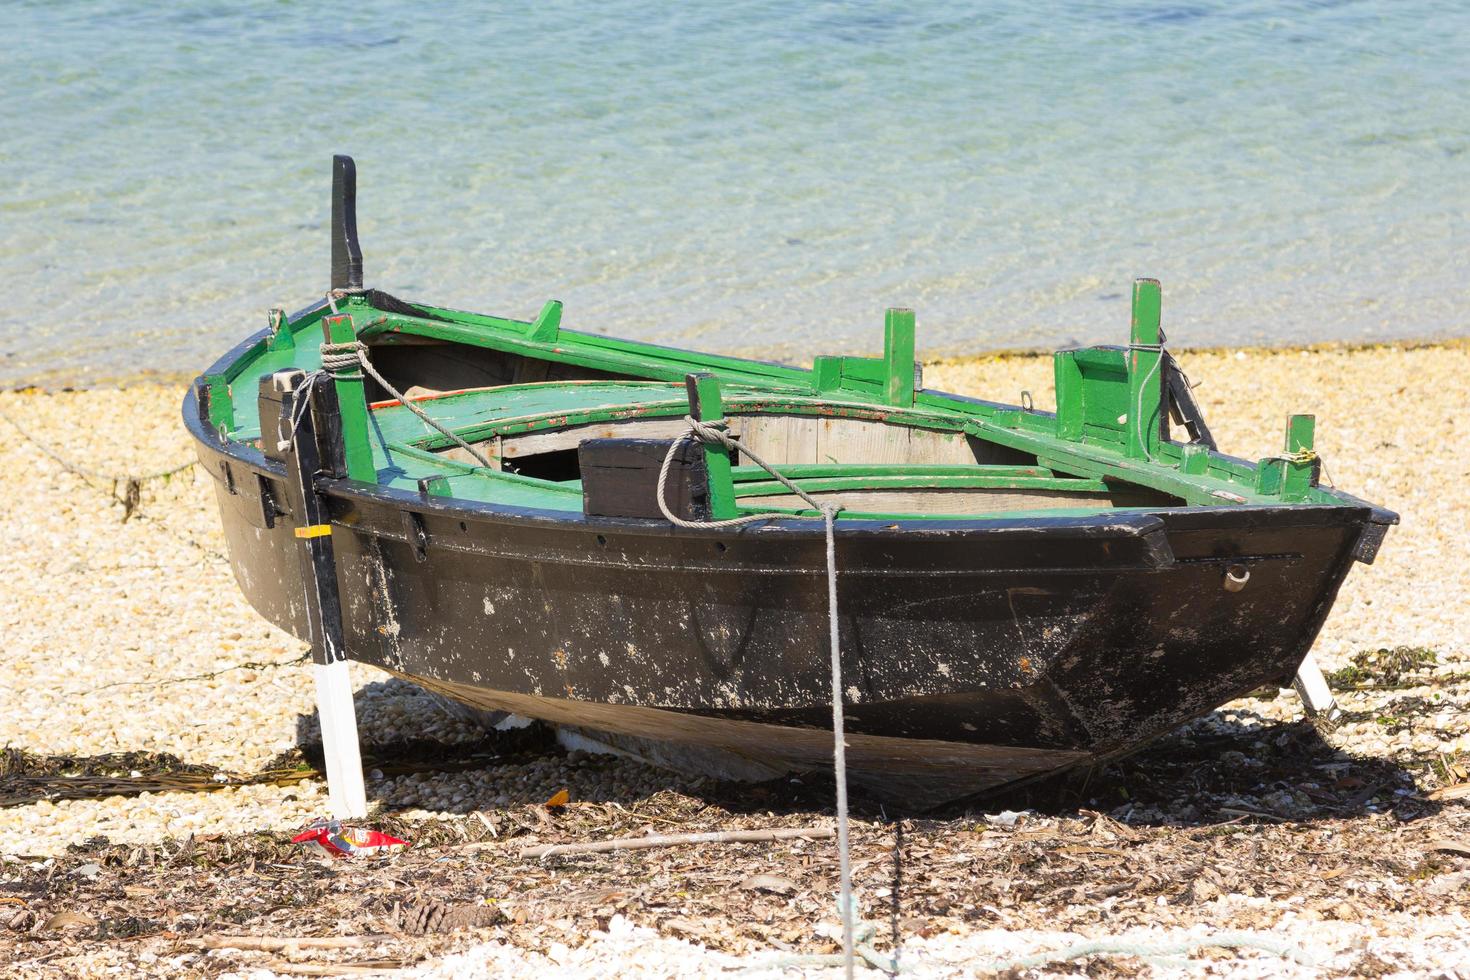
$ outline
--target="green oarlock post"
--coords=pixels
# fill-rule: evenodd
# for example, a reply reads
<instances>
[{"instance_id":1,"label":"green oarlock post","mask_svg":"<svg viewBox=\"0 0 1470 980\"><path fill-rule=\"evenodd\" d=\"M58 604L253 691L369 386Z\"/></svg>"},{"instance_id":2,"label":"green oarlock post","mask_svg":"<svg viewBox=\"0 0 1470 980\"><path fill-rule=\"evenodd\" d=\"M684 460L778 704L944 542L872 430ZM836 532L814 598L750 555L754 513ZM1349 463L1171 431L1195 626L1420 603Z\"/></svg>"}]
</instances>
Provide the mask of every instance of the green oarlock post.
<instances>
[{"instance_id":1,"label":"green oarlock post","mask_svg":"<svg viewBox=\"0 0 1470 980\"><path fill-rule=\"evenodd\" d=\"M1084 431L1084 408L1083 401L1084 381L1082 371L1074 351L1062 350L1054 353L1054 381L1056 402L1057 434L1060 439L1080 442Z\"/></svg>"},{"instance_id":2,"label":"green oarlock post","mask_svg":"<svg viewBox=\"0 0 1470 980\"><path fill-rule=\"evenodd\" d=\"M1291 415L1288 420L1285 437L1285 451L1289 454L1314 453L1315 419L1314 415Z\"/></svg>"},{"instance_id":3,"label":"green oarlock post","mask_svg":"<svg viewBox=\"0 0 1470 980\"><path fill-rule=\"evenodd\" d=\"M1202 475L1208 472L1210 457L1210 452L1207 446L1199 443L1190 443L1182 446L1180 450L1180 472L1189 475Z\"/></svg>"},{"instance_id":4,"label":"green oarlock post","mask_svg":"<svg viewBox=\"0 0 1470 980\"><path fill-rule=\"evenodd\" d=\"M449 478L445 475L440 474L420 478L417 482L420 497L426 499L433 497L449 497L453 495L450 485Z\"/></svg>"},{"instance_id":5,"label":"green oarlock post","mask_svg":"<svg viewBox=\"0 0 1470 980\"><path fill-rule=\"evenodd\" d=\"M911 309L891 308L886 311L884 346L885 398L888 404L901 407L911 407L914 402L915 374L915 314Z\"/></svg>"},{"instance_id":6,"label":"green oarlock post","mask_svg":"<svg viewBox=\"0 0 1470 980\"><path fill-rule=\"evenodd\" d=\"M1134 281L1132 295L1132 315L1128 359L1129 399L1127 415L1127 455L1132 458L1149 459L1158 450L1161 404L1161 291L1159 281L1140 277Z\"/></svg>"},{"instance_id":7,"label":"green oarlock post","mask_svg":"<svg viewBox=\"0 0 1470 980\"><path fill-rule=\"evenodd\" d=\"M528 339L534 342L553 343L558 340L563 304L558 300L550 300L544 306L536 318L532 323L528 333Z\"/></svg>"},{"instance_id":8,"label":"green oarlock post","mask_svg":"<svg viewBox=\"0 0 1470 980\"><path fill-rule=\"evenodd\" d=\"M205 399L204 410L205 420L211 430L216 433L227 432L234 426L234 410L231 389L224 374L207 374L202 376L202 386Z\"/></svg>"},{"instance_id":9,"label":"green oarlock post","mask_svg":"<svg viewBox=\"0 0 1470 980\"><path fill-rule=\"evenodd\" d=\"M1285 468L1282 493L1285 500L1303 500L1316 481L1316 475L1320 464L1314 448L1315 417L1311 415L1291 415L1288 420L1285 436Z\"/></svg>"},{"instance_id":10,"label":"green oarlock post","mask_svg":"<svg viewBox=\"0 0 1470 980\"><path fill-rule=\"evenodd\" d=\"M812 371L813 391L818 394L834 392L840 389L842 381L842 357L833 355L821 355L814 358Z\"/></svg>"},{"instance_id":11,"label":"green oarlock post","mask_svg":"<svg viewBox=\"0 0 1470 980\"><path fill-rule=\"evenodd\" d=\"M1289 417L1284 442L1284 452L1280 455L1261 459L1257 465L1255 489L1259 494L1279 497L1285 501L1300 501L1306 498L1308 491L1315 484L1319 461L1314 449L1315 418L1309 415L1294 415Z\"/></svg>"},{"instance_id":12,"label":"green oarlock post","mask_svg":"<svg viewBox=\"0 0 1470 980\"><path fill-rule=\"evenodd\" d=\"M294 337L292 333L284 309L274 308L268 311L268 322L272 335L268 343L268 350L275 351L293 350L295 346Z\"/></svg>"},{"instance_id":13,"label":"green oarlock post","mask_svg":"<svg viewBox=\"0 0 1470 980\"><path fill-rule=\"evenodd\" d=\"M332 372L341 425L343 455L347 478L372 483L377 482L377 471L371 448L369 413L366 400L363 374L360 367L348 366ZM322 321L325 342L333 344L350 344L356 342L356 333L350 315L326 316Z\"/></svg>"},{"instance_id":14,"label":"green oarlock post","mask_svg":"<svg viewBox=\"0 0 1470 980\"><path fill-rule=\"evenodd\" d=\"M707 474L709 504L712 520L725 520L738 516L729 454L721 445L702 444ZM686 385L692 418L705 423L716 424L725 422L719 380L713 373L701 372L686 375Z\"/></svg>"}]
</instances>

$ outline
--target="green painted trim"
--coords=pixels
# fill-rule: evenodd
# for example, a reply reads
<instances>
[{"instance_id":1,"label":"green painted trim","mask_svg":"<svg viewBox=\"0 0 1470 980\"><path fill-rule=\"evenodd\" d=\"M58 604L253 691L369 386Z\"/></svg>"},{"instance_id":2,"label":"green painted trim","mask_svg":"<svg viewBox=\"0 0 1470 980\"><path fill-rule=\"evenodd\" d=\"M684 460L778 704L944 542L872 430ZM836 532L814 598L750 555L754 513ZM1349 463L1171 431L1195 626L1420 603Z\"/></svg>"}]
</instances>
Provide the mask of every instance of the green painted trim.
<instances>
[{"instance_id":1,"label":"green painted trim","mask_svg":"<svg viewBox=\"0 0 1470 980\"><path fill-rule=\"evenodd\" d=\"M1312 487L1319 465L1314 449L1315 417L1311 415L1291 415L1288 421L1285 442L1285 453L1292 458L1288 461L1284 479L1283 498L1292 502L1304 500Z\"/></svg>"},{"instance_id":2,"label":"green painted trim","mask_svg":"<svg viewBox=\"0 0 1470 980\"><path fill-rule=\"evenodd\" d=\"M1285 453L1292 454L1314 451L1315 424L1315 419L1314 415L1295 414L1289 417L1285 437Z\"/></svg>"},{"instance_id":3,"label":"green painted trim","mask_svg":"<svg viewBox=\"0 0 1470 980\"><path fill-rule=\"evenodd\" d=\"M261 357L269 352L269 338L262 338L250 346L238 360L224 370L222 374L228 381L233 382L246 372L253 363Z\"/></svg>"},{"instance_id":4,"label":"green painted trim","mask_svg":"<svg viewBox=\"0 0 1470 980\"><path fill-rule=\"evenodd\" d=\"M449 475L437 475L421 479L421 490L430 497L443 498L452 497Z\"/></svg>"},{"instance_id":5,"label":"green painted trim","mask_svg":"<svg viewBox=\"0 0 1470 980\"><path fill-rule=\"evenodd\" d=\"M928 478L932 477L1013 478L1051 478L1056 475L1047 468L1036 466L1014 466L1003 464L979 464L957 465L935 464L787 464L780 467L782 474L794 480L837 478L855 476ZM735 466L731 471L736 482L762 481L770 478L765 470L757 466Z\"/></svg>"},{"instance_id":6,"label":"green painted trim","mask_svg":"<svg viewBox=\"0 0 1470 980\"><path fill-rule=\"evenodd\" d=\"M1059 351L1054 354L1053 366L1057 405L1057 435L1061 438L1078 442L1082 435L1084 418L1083 395L1083 374L1074 351Z\"/></svg>"},{"instance_id":7,"label":"green painted trim","mask_svg":"<svg viewBox=\"0 0 1470 980\"><path fill-rule=\"evenodd\" d=\"M810 493L852 490L963 489L1026 489L1083 492L1104 494L1113 490L1101 480L1058 477L1035 478L975 475L965 476L898 476L886 477L861 474L843 477L798 479L783 470L783 474L792 479L804 490ZM789 489L776 480L742 482L737 489L738 496L775 496L791 493Z\"/></svg>"},{"instance_id":8,"label":"green painted trim","mask_svg":"<svg viewBox=\"0 0 1470 980\"><path fill-rule=\"evenodd\" d=\"M360 369L347 368L332 374L338 402L347 478L365 482L377 482L377 468L372 454L371 425L365 395L365 385ZM321 321L325 343L349 344L357 339L351 315L328 316Z\"/></svg>"},{"instance_id":9,"label":"green painted trim","mask_svg":"<svg viewBox=\"0 0 1470 980\"><path fill-rule=\"evenodd\" d=\"M1193 443L1181 446L1179 466L1181 474L1197 476L1207 474L1211 456L1208 446Z\"/></svg>"},{"instance_id":10,"label":"green painted trim","mask_svg":"<svg viewBox=\"0 0 1470 980\"><path fill-rule=\"evenodd\" d=\"M921 514L868 512L843 509L838 516L840 520L920 521L942 520L947 521L1002 520L1046 518L1089 517L1103 511L1110 514L1149 513L1158 509L1151 507L1082 508L1050 508L981 513ZM822 514L810 509L753 506L740 508L740 514L778 514L796 517L819 519Z\"/></svg>"},{"instance_id":11,"label":"green painted trim","mask_svg":"<svg viewBox=\"0 0 1470 980\"><path fill-rule=\"evenodd\" d=\"M890 405L908 407L913 405L915 382L915 315L912 309L892 308L886 311L884 349L885 400Z\"/></svg>"},{"instance_id":12,"label":"green painted trim","mask_svg":"<svg viewBox=\"0 0 1470 980\"><path fill-rule=\"evenodd\" d=\"M267 345L268 351L274 353L295 350L295 335L288 322L284 310L278 309L271 309L268 313L268 325L271 331L271 337Z\"/></svg>"},{"instance_id":13,"label":"green painted trim","mask_svg":"<svg viewBox=\"0 0 1470 980\"><path fill-rule=\"evenodd\" d=\"M554 343L559 337L563 306L559 300L548 300L532 324L526 336L530 340L542 343Z\"/></svg>"},{"instance_id":14,"label":"green painted trim","mask_svg":"<svg viewBox=\"0 0 1470 980\"><path fill-rule=\"evenodd\" d=\"M803 388L810 387L810 372L791 366L685 350L562 329L554 343L533 341L526 336L533 323L415 304L443 319L438 320L384 313L365 326L362 337L387 339L406 330L413 335L539 357L550 361L622 372L658 380L679 380L693 368L717 372L732 379L767 385L774 383Z\"/></svg>"},{"instance_id":15,"label":"green painted trim","mask_svg":"<svg viewBox=\"0 0 1470 980\"><path fill-rule=\"evenodd\" d=\"M814 392L821 394L826 394L838 391L842 385L842 364L843 360L840 356L822 355L814 358L812 372L812 387Z\"/></svg>"},{"instance_id":16,"label":"green painted trim","mask_svg":"<svg viewBox=\"0 0 1470 980\"><path fill-rule=\"evenodd\" d=\"M1131 458L1150 459L1159 446L1162 407L1161 290L1158 280L1142 278L1134 280L1132 298L1132 318L1128 359L1127 453Z\"/></svg>"},{"instance_id":17,"label":"green painted trim","mask_svg":"<svg viewBox=\"0 0 1470 980\"><path fill-rule=\"evenodd\" d=\"M1057 415L988 402L971 402L915 389L906 318L902 310L886 316L883 357L825 357L814 361L813 370L675 349L560 329L560 305L549 302L533 322L418 305L442 321L380 312L354 295L338 305L353 313L359 339L388 344L410 337L464 344L664 383L680 383L691 372L711 372L721 385L722 414L793 413L821 417L864 419L940 431L954 431L1038 457L1037 478L1071 477L1085 481L1115 480L1180 497L1187 504L1333 502L1338 498L1310 483L1316 460L1286 459L1254 464L1229 459L1201 448L1160 441L1149 407L1160 405L1155 332L1160 305L1157 283L1141 279L1134 287L1132 345L1057 352L1053 370L1057 373ZM391 456L400 455L416 477L447 472L457 493L479 498L479 480L496 499L518 504L544 497L559 509L580 494L576 487L452 464L429 451L452 443L434 433L408 439L410 427L386 416L373 417L363 404L364 427L378 466L390 469L367 476L357 462L358 475L398 487L410 474L395 471ZM688 407L671 391L668 399L643 391L626 403L599 406L586 411L548 411L508 418L485 411L471 424L456 424L456 432L474 440L616 419L679 417ZM304 334L329 315L319 308L257 343L223 372L227 398L230 382L290 365L312 371L320 365L317 344ZM808 472L806 480L861 479L867 473L888 483L904 472L871 467ZM216 415L211 422L234 430L234 438L252 434L254 404L233 405L228 419ZM743 467L730 470L731 495L738 480L742 491L761 485L764 474ZM914 480L953 476L1001 479L977 467L963 467L957 473L907 472ZM1294 427L1287 457L1310 454L1310 431ZM468 423L475 392L453 417ZM1130 400L1142 397L1146 411L1128 410ZM933 519L943 515L907 515L905 519Z\"/></svg>"},{"instance_id":18,"label":"green painted trim","mask_svg":"<svg viewBox=\"0 0 1470 980\"><path fill-rule=\"evenodd\" d=\"M207 374L202 377L208 393L208 420L211 427L215 432L229 433L234 425L234 410L232 390L224 374Z\"/></svg>"},{"instance_id":19,"label":"green painted trim","mask_svg":"<svg viewBox=\"0 0 1470 980\"><path fill-rule=\"evenodd\" d=\"M745 386L730 386L724 406L726 417L762 414L790 414L821 418L843 418L877 422L936 431L963 432L965 419L933 412L891 410L865 403L843 403L799 396L765 396ZM472 442L492 438L613 421L681 417L688 412L687 401L676 401L672 397L666 401L648 401L605 406L579 411L552 409L532 415L495 418L453 428L458 436ZM454 443L438 432L428 432L411 444L427 448L447 448ZM526 390L563 389L567 385L558 381L514 386ZM478 391L427 401L426 406L475 397ZM637 386L644 382L599 382L599 384Z\"/></svg>"},{"instance_id":20,"label":"green painted trim","mask_svg":"<svg viewBox=\"0 0 1470 980\"><path fill-rule=\"evenodd\" d=\"M732 466L729 452L718 444L702 443L706 470L710 511L712 520L724 520L736 516L736 503L731 472ZM711 372L690 373L686 380L691 418L712 425L723 423L725 419L719 379Z\"/></svg>"}]
</instances>

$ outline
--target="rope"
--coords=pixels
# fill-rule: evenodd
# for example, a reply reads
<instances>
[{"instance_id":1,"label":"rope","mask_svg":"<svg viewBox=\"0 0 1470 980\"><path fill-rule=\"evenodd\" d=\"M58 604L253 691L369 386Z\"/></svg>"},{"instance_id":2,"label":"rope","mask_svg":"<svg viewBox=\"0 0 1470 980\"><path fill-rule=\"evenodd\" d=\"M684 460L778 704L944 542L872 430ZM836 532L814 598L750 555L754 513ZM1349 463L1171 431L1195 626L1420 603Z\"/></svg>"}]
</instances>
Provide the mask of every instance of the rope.
<instances>
[{"instance_id":1,"label":"rope","mask_svg":"<svg viewBox=\"0 0 1470 980\"><path fill-rule=\"evenodd\" d=\"M366 345L359 341L337 344L325 343L320 346L322 369L343 380L360 380L364 372L426 424L466 451L484 468L493 469L493 465L487 457L449 428L433 418L410 400L379 373L368 359ZM299 418L293 420L293 433L295 425Z\"/></svg>"},{"instance_id":2,"label":"rope","mask_svg":"<svg viewBox=\"0 0 1470 980\"><path fill-rule=\"evenodd\" d=\"M747 447L737 443L728 435L726 422L707 423L685 415L690 432L673 441L662 462L656 492L658 505L665 518L675 526L691 529L715 529L733 527L763 520L798 517L792 514L780 513L749 514L723 520L691 521L675 515L666 502L666 484L672 462L681 446L690 441L740 452L788 489L822 514L824 523L829 630L834 773L836 788L837 830L840 882L839 908L843 927L843 959L846 977L851 980L855 967L854 911L852 899L845 747L837 591L834 520L841 506L821 503Z\"/></svg>"},{"instance_id":3,"label":"rope","mask_svg":"<svg viewBox=\"0 0 1470 980\"><path fill-rule=\"evenodd\" d=\"M1149 462L1153 462L1153 458L1148 448L1148 426L1153 425L1158 413L1158 408L1145 418L1143 412L1143 396L1153 375L1159 372L1163 362L1166 342L1163 331L1160 329L1160 342L1154 345L1136 344L1129 344L1127 349L1131 351L1152 352L1160 355L1139 386L1135 407L1136 411L1135 417L1139 420L1138 434L1144 455Z\"/></svg>"},{"instance_id":4,"label":"rope","mask_svg":"<svg viewBox=\"0 0 1470 980\"><path fill-rule=\"evenodd\" d=\"M115 493L117 483L129 487L160 479L165 480L196 465L198 460L190 460L170 468L142 475L112 474L102 473L88 469L66 458L29 432L7 413L0 409L0 417L10 425L28 442L67 471L87 482L112 483Z\"/></svg>"},{"instance_id":5,"label":"rope","mask_svg":"<svg viewBox=\"0 0 1470 980\"><path fill-rule=\"evenodd\" d=\"M755 463L788 489L818 511L841 510L821 503L745 446L734 441L728 434L726 422L705 423L686 415L684 419L691 431L673 442L665 456L660 470L657 491L658 505L665 518L677 526L692 529L714 529L737 526L764 520L799 516L776 512L746 515L718 521L689 521L675 515L666 503L666 484L673 460L681 444L691 441L720 446L729 451L738 451Z\"/></svg>"},{"instance_id":6,"label":"rope","mask_svg":"<svg viewBox=\"0 0 1470 980\"><path fill-rule=\"evenodd\" d=\"M133 519L155 524L177 540L218 561L228 561L223 554L200 543L193 538L140 510L142 485L147 482L161 479L167 481L172 477L197 465L197 460L184 463L172 468L138 476L112 475L94 472L78 465L59 454L29 432L7 413L0 409L0 416L26 440L68 472L80 479L85 486L99 493L105 494L115 503L123 507L123 523ZM109 481L110 489L98 485ZM117 489L120 483L123 487L122 493Z\"/></svg>"},{"instance_id":7,"label":"rope","mask_svg":"<svg viewBox=\"0 0 1470 980\"><path fill-rule=\"evenodd\" d=\"M362 295L368 292L367 287L342 287L330 289L324 294L333 315L337 315L339 312L335 301L354 295Z\"/></svg>"}]
</instances>

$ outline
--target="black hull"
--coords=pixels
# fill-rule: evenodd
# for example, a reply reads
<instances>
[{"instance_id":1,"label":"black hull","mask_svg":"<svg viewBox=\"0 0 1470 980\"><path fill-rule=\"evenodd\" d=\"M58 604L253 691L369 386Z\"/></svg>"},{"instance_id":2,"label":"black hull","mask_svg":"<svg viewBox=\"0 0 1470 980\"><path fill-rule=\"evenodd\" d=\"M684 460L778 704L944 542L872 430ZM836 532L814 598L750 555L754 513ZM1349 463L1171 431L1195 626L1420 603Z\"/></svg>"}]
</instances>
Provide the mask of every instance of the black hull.
<instances>
[{"instance_id":1,"label":"black hull","mask_svg":"<svg viewBox=\"0 0 1470 980\"><path fill-rule=\"evenodd\" d=\"M838 529L839 597L851 767L858 777L942 772L968 793L1117 755L1262 684L1289 678L1305 657L1354 558L1382 523L1368 505L1345 497L1343 505L1200 507L1071 518L890 523ZM721 533L673 529L661 521L593 518L425 498L347 481L320 482L329 504L349 655L474 704L614 733L686 742L802 768L823 764L830 754L826 601L821 523L786 521ZM306 639L302 558L282 491L283 469L251 448L220 442L201 429L191 397L184 414L217 487L230 556L240 587L263 617ZM1224 589L1225 569L1235 563L1250 570L1244 590Z\"/></svg>"}]
</instances>

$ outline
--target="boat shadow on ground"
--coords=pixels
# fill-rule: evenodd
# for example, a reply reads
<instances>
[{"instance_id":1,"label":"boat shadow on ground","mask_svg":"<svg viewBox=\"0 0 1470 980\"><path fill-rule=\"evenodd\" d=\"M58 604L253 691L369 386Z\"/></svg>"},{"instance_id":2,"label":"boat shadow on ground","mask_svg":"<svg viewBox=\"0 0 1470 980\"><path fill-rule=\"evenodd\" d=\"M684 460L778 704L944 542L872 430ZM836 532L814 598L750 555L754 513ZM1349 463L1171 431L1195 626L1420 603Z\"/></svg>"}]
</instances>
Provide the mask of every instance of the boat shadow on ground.
<instances>
[{"instance_id":1,"label":"boat shadow on ground","mask_svg":"<svg viewBox=\"0 0 1470 980\"><path fill-rule=\"evenodd\" d=\"M1437 812L1440 805L1419 795L1413 772L1395 759L1356 755L1332 743L1332 735L1308 720L1284 722L1236 709L1215 713L1149 743L1135 753L1088 770L1068 773L967 803L971 813L977 804L992 814L999 808L1065 816L1092 810L1133 825L1195 827L1241 822L1307 823L1389 813L1404 821ZM933 814L952 814L961 808L952 806Z\"/></svg>"},{"instance_id":2,"label":"boat shadow on ground","mask_svg":"<svg viewBox=\"0 0 1470 980\"><path fill-rule=\"evenodd\" d=\"M1282 722L1240 708L1214 713L1154 741L1129 756L1084 770L1063 773L1021 786L961 799L921 813L853 786L852 812L867 819L972 820L1009 811L1058 816L1098 811L1133 825L1196 827L1247 821L1301 823L1386 813L1405 821L1437 812L1439 805L1418 794L1413 772L1395 760L1354 755L1336 746L1310 721ZM734 813L831 814L835 789L830 772L814 772L751 783L658 768L630 758L565 749L549 726L538 724L501 731L473 722L460 707L405 681L394 679L367 685L357 695L369 797L387 811L415 810L459 813L546 802L565 789L572 800L633 805L663 794L677 794ZM375 741L373 732L404 730L405 717L439 711L438 735ZM320 729L314 713L297 717L298 746L309 761L321 765Z\"/></svg>"}]
</instances>

